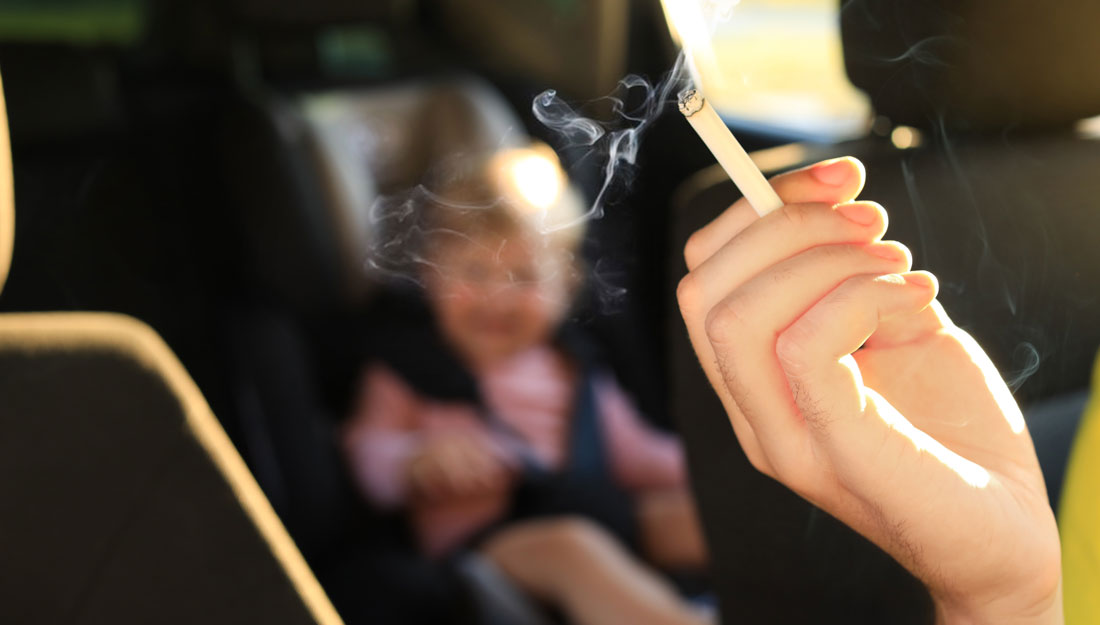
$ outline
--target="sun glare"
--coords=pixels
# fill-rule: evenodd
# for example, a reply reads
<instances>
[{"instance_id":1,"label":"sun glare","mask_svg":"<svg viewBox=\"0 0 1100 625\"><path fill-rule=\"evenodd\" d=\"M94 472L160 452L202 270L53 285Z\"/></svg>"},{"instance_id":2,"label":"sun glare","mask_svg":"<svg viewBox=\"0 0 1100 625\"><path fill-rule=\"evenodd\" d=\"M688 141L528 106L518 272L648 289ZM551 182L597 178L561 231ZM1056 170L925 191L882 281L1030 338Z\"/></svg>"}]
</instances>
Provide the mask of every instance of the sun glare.
<instances>
[{"instance_id":1,"label":"sun glare","mask_svg":"<svg viewBox=\"0 0 1100 625\"><path fill-rule=\"evenodd\" d=\"M959 455L916 427L896 410L892 405L873 390L867 389L868 398L872 400L880 416L890 427L909 440L918 451L927 454L941 463L970 486L976 488L985 488L991 482L991 476L985 468Z\"/></svg>"},{"instance_id":2,"label":"sun glare","mask_svg":"<svg viewBox=\"0 0 1100 625\"><path fill-rule=\"evenodd\" d=\"M741 0L731 15L732 3L724 3L722 12L707 12L716 0L661 0L672 39L683 47L694 82L720 114L731 122L770 132L787 133L792 138L829 142L865 135L870 114L870 100L850 83L845 72L838 17L839 7L835 0Z\"/></svg>"},{"instance_id":3,"label":"sun glare","mask_svg":"<svg viewBox=\"0 0 1100 625\"><path fill-rule=\"evenodd\" d=\"M547 210L560 200L564 185L560 168L554 162L544 155L527 152L519 155L507 165L510 184L526 202L540 210Z\"/></svg>"},{"instance_id":4,"label":"sun glare","mask_svg":"<svg viewBox=\"0 0 1100 625\"><path fill-rule=\"evenodd\" d=\"M702 90L704 84L700 74L708 76L708 83L723 82L711 42L711 28L707 20L701 0L662 0L661 4L673 41L683 48L695 88Z\"/></svg>"}]
</instances>

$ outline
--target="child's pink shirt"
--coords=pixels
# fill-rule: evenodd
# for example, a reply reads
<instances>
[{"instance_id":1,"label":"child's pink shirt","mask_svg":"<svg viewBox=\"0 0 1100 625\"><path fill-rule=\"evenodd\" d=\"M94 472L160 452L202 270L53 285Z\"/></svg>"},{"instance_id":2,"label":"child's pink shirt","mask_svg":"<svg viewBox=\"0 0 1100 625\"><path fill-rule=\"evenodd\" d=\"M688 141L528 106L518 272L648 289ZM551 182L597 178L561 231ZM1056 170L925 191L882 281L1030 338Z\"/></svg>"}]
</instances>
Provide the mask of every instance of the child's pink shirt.
<instances>
[{"instance_id":1,"label":"child's pink shirt","mask_svg":"<svg viewBox=\"0 0 1100 625\"><path fill-rule=\"evenodd\" d=\"M365 373L360 403L344 432L343 443L358 485L370 500L382 508L397 508L406 504L406 464L426 438L456 431L490 438L502 456L515 458L516 440L490 428L472 405L443 403L419 397L403 380L383 366L375 365ZM562 468L566 461L570 421L574 407L575 373L560 353L546 345L531 349L483 373L478 380L489 410L522 440L527 451L551 470ZM683 453L677 439L646 426L621 388L608 376L602 375L593 380L596 405L614 479L626 489L637 490L680 487L686 483ZM511 492L505 491L409 507L408 514L424 550L431 555L443 555L506 512Z\"/></svg>"}]
</instances>

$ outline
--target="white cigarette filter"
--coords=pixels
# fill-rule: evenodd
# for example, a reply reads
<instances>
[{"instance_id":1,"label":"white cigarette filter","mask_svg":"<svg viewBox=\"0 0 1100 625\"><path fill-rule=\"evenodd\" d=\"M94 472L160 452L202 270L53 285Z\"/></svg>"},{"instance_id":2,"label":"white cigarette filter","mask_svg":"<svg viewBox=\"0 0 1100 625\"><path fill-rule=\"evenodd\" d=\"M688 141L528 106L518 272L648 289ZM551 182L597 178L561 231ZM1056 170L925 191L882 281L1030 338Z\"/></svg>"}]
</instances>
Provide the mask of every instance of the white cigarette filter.
<instances>
[{"instance_id":1,"label":"white cigarette filter","mask_svg":"<svg viewBox=\"0 0 1100 625\"><path fill-rule=\"evenodd\" d=\"M741 145L710 104L696 89L687 89L679 94L679 109L722 167L758 214L763 216L781 207L783 203L772 187Z\"/></svg>"}]
</instances>

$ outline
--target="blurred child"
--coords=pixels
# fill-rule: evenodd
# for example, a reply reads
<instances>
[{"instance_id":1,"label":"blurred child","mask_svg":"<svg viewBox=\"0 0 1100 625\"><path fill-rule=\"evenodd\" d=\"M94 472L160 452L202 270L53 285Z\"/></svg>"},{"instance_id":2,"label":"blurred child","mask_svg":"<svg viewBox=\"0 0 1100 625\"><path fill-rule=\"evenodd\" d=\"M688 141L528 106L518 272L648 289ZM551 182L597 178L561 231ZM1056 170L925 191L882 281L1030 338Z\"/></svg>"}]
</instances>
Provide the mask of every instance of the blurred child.
<instances>
[{"instance_id":1,"label":"blurred child","mask_svg":"<svg viewBox=\"0 0 1100 625\"><path fill-rule=\"evenodd\" d=\"M576 256L583 234L582 205L548 147L506 151L486 160L474 174L451 182L421 208L418 251L425 296L443 340L476 384L478 402L445 402L426 396L385 363L373 363L365 373L359 405L344 433L344 445L359 486L378 507L404 510L423 552L436 558L473 548L490 559L521 588L557 606L578 623L696 623L707 622L622 545L631 542L654 564L676 568L702 566L704 549L686 486L684 457L677 441L646 426L613 378L555 335L581 282Z\"/></svg>"}]
</instances>

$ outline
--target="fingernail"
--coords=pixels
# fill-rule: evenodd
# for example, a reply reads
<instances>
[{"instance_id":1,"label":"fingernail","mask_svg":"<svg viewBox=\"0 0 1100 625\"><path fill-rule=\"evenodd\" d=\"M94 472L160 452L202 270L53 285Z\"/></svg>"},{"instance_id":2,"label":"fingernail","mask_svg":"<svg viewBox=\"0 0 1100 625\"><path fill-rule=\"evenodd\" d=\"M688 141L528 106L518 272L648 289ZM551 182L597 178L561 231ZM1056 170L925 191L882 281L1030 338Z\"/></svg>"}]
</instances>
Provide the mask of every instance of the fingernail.
<instances>
[{"instance_id":1,"label":"fingernail","mask_svg":"<svg viewBox=\"0 0 1100 625\"><path fill-rule=\"evenodd\" d=\"M878 243L868 246L868 251L875 255L888 260L904 260L907 254L901 249L894 245Z\"/></svg>"},{"instance_id":2,"label":"fingernail","mask_svg":"<svg viewBox=\"0 0 1100 625\"><path fill-rule=\"evenodd\" d=\"M843 216L853 222L862 225L872 225L878 218L879 214L879 210L876 205L864 202L841 204L835 207L835 210Z\"/></svg>"},{"instance_id":3,"label":"fingernail","mask_svg":"<svg viewBox=\"0 0 1100 625\"><path fill-rule=\"evenodd\" d=\"M831 186L839 186L847 182L852 177L852 164L848 158L839 158L821 163L811 168L811 174L821 183Z\"/></svg>"},{"instance_id":4,"label":"fingernail","mask_svg":"<svg viewBox=\"0 0 1100 625\"><path fill-rule=\"evenodd\" d=\"M906 283L923 288L935 288L939 285L937 279L932 275L926 272L912 272L903 275Z\"/></svg>"}]
</instances>

